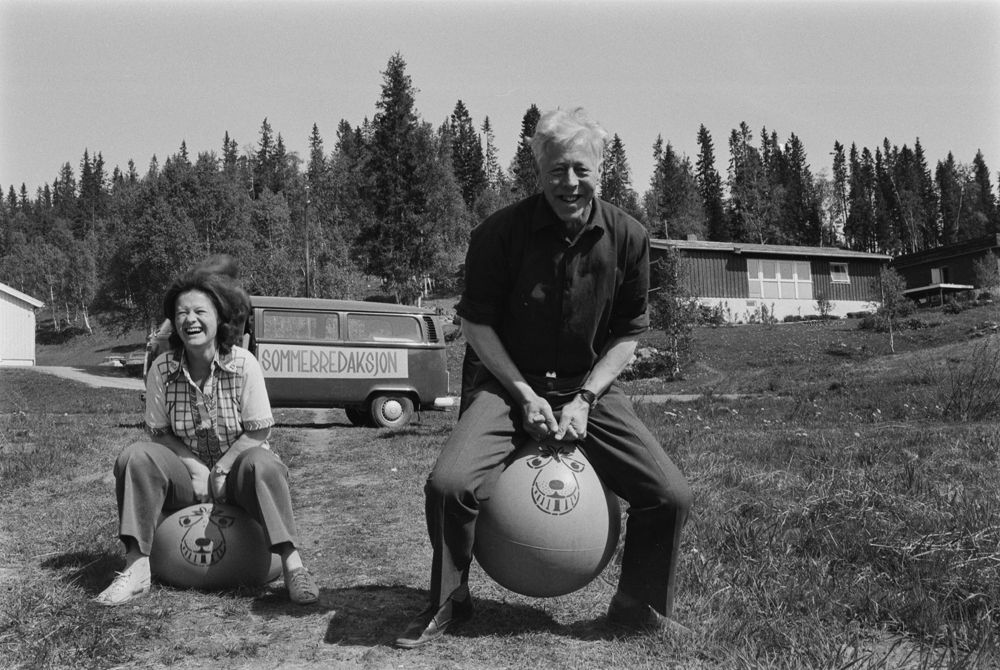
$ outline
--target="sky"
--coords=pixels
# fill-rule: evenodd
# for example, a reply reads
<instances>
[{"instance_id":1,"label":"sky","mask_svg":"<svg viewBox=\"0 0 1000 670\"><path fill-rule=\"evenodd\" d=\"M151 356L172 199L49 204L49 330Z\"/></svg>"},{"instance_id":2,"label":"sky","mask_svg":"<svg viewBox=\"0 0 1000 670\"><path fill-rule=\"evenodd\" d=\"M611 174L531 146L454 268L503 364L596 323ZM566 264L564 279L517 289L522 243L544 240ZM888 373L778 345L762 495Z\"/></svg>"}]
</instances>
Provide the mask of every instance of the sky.
<instances>
[{"instance_id":1,"label":"sky","mask_svg":"<svg viewBox=\"0 0 1000 670\"><path fill-rule=\"evenodd\" d=\"M502 168L514 157L524 113L534 103L542 110L580 106L624 142L636 192L646 191L653 171L652 147L658 136L695 162L698 154L697 133L703 124L713 137L717 170L725 176L730 132L746 121L758 140L762 127L785 141L793 133L802 141L812 172L829 171L834 142L875 150L886 139L901 147L920 140L931 169L951 151L958 162L971 163L980 149L996 183L1000 165L1000 0L903 2L819 0L700 2L617 0L346 1L0 0L0 190L26 185L31 196L69 161L77 176L84 152L102 155L108 173L132 159L142 175L155 154L161 163L185 142L190 155L221 150L225 132L247 152L255 149L265 117L290 151L308 159L308 139L315 123L330 153L342 118L355 126L375 115L386 64L398 51L417 90L415 104L421 119L439 127L462 99L477 127L489 116Z\"/></svg>"}]
</instances>

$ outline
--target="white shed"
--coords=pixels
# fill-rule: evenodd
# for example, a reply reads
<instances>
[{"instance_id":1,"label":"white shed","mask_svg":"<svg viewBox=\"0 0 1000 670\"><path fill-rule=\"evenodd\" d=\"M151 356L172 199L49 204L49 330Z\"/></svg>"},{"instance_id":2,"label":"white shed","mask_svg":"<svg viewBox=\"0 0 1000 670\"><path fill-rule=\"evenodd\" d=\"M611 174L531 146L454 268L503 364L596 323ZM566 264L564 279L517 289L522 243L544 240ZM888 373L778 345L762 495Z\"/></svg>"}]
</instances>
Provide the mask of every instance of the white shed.
<instances>
[{"instance_id":1,"label":"white shed","mask_svg":"<svg viewBox=\"0 0 1000 670\"><path fill-rule=\"evenodd\" d=\"M0 366L33 366L35 362L35 311L44 305L44 303L0 282Z\"/></svg>"}]
</instances>

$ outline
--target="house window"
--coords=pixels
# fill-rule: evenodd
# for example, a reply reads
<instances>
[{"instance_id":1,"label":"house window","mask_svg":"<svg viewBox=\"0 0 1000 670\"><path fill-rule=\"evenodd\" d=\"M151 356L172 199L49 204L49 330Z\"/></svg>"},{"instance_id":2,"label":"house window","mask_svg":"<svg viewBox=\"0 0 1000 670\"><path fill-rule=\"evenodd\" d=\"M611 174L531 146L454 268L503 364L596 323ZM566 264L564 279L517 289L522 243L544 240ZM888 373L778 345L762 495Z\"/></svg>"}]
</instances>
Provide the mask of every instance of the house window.
<instances>
[{"instance_id":1,"label":"house window","mask_svg":"<svg viewBox=\"0 0 1000 670\"><path fill-rule=\"evenodd\" d=\"M848 272L848 263L831 263L830 268L831 282L836 283L850 283L850 280Z\"/></svg>"},{"instance_id":2,"label":"house window","mask_svg":"<svg viewBox=\"0 0 1000 670\"><path fill-rule=\"evenodd\" d=\"M931 268L931 284L942 284L949 283L948 272L948 267Z\"/></svg>"},{"instance_id":3,"label":"house window","mask_svg":"<svg viewBox=\"0 0 1000 670\"><path fill-rule=\"evenodd\" d=\"M810 266L809 261L776 260L747 258L748 272L749 298L769 300L778 299L790 299L813 300L813 293Z\"/></svg>"}]
</instances>

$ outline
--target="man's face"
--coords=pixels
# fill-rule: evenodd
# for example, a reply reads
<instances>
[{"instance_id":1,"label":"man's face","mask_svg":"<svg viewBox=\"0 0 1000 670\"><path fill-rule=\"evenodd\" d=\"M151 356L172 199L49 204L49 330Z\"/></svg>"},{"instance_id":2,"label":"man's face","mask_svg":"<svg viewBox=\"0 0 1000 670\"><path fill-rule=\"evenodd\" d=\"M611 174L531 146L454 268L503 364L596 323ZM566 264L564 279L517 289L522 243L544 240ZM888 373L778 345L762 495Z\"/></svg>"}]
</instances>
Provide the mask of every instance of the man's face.
<instances>
[{"instance_id":1,"label":"man's face","mask_svg":"<svg viewBox=\"0 0 1000 670\"><path fill-rule=\"evenodd\" d=\"M589 217L599 178L600 158L589 144L581 142L568 146L551 144L539 160L539 172L541 187L546 199L558 217L567 224L578 226L585 225Z\"/></svg>"}]
</instances>

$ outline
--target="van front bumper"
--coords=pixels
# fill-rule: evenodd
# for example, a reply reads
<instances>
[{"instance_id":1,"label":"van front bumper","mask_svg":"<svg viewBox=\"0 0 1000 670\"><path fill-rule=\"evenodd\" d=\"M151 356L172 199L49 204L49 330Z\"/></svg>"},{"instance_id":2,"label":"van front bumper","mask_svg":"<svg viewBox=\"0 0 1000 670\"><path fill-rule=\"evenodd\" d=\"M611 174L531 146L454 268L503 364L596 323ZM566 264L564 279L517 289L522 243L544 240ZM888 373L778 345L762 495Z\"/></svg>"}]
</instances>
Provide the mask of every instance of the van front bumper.
<instances>
[{"instance_id":1,"label":"van front bumper","mask_svg":"<svg viewBox=\"0 0 1000 670\"><path fill-rule=\"evenodd\" d=\"M446 410L454 407L456 403L456 399L449 396L443 397L435 398L433 404L433 409L438 410Z\"/></svg>"}]
</instances>

